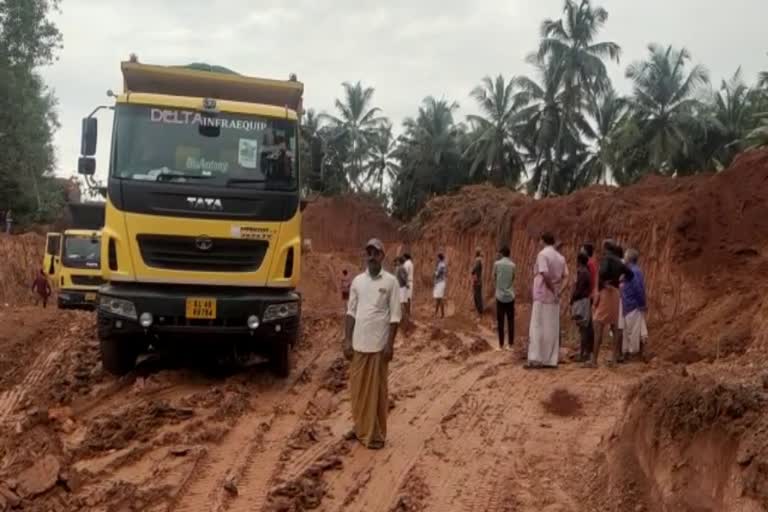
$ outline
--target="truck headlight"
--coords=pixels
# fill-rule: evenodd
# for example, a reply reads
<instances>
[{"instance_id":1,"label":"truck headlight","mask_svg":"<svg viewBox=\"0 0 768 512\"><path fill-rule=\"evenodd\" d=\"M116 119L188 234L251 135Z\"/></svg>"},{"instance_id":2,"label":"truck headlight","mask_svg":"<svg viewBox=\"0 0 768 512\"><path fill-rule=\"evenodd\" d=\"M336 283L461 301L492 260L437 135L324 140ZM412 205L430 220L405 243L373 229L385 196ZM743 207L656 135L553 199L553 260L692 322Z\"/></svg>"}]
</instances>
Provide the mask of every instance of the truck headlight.
<instances>
[{"instance_id":1,"label":"truck headlight","mask_svg":"<svg viewBox=\"0 0 768 512\"><path fill-rule=\"evenodd\" d=\"M268 306L265 311L262 320L264 322L279 320L298 315L299 310L299 306L298 302L286 302L288 303L275 304Z\"/></svg>"},{"instance_id":2,"label":"truck headlight","mask_svg":"<svg viewBox=\"0 0 768 512\"><path fill-rule=\"evenodd\" d=\"M136 309L133 303L126 300L102 296L100 298L100 308L112 314L135 320L137 319L137 314Z\"/></svg>"}]
</instances>

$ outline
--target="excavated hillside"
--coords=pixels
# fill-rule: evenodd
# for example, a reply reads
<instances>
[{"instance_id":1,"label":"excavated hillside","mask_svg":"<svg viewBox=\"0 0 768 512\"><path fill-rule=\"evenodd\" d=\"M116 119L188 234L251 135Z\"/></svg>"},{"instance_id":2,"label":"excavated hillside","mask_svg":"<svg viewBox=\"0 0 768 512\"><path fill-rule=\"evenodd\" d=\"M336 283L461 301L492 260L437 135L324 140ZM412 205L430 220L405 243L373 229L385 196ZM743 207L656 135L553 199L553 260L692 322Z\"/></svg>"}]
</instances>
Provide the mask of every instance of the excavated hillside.
<instances>
[{"instance_id":1,"label":"excavated hillside","mask_svg":"<svg viewBox=\"0 0 768 512\"><path fill-rule=\"evenodd\" d=\"M756 280L768 270L768 150L742 154L727 171L715 175L678 179L651 176L635 186L624 188L598 186L579 191L569 196L535 201L523 195L486 186L467 187L455 194L433 199L406 230L418 270L417 297L428 300L435 255L441 250L446 253L450 275L448 295L460 311L471 309L470 270L476 247L483 250L486 269L490 269L499 246L508 243L519 271L516 286L522 326L527 326L526 303L530 303L531 274L541 232L550 231L564 243L563 251L572 269L575 265L575 255L583 241L593 241L597 247L603 239L613 238L640 251L641 265L646 274L650 305L649 320L661 352L673 359L688 362L733 352L742 353L755 341L766 347L761 320L768 315L768 304ZM492 300L491 275L487 270L484 277L485 295ZM517 332L527 335L527 328Z\"/></svg>"},{"instance_id":2,"label":"excavated hillside","mask_svg":"<svg viewBox=\"0 0 768 512\"><path fill-rule=\"evenodd\" d=\"M42 265L45 240L43 236L31 233L17 236L12 236L0 234L0 279L0 306L7 305L14 305L29 304L34 298L31 291L32 282Z\"/></svg>"}]
</instances>

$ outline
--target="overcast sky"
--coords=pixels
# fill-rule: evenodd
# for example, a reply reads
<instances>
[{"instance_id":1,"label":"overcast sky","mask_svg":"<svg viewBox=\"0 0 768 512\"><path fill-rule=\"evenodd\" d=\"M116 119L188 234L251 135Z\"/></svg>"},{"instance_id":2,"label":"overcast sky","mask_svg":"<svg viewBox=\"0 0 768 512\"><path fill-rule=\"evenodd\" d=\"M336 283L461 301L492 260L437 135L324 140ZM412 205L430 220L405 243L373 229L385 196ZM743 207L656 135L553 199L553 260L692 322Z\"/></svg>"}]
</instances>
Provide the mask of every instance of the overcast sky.
<instances>
[{"instance_id":1,"label":"overcast sky","mask_svg":"<svg viewBox=\"0 0 768 512\"><path fill-rule=\"evenodd\" d=\"M360 80L376 89L374 101L396 125L415 112L420 101L428 95L455 100L461 105L460 118L474 110L469 92L485 74L508 76L531 73L523 58L536 48L540 23L545 17L556 18L561 15L563 0L390 0L386 2L359 0L133 0L127 3L112 0L62 0L62 12L55 17L65 39L59 62L41 70L58 97L61 128L56 136L59 175L75 173L79 145L80 119L99 104L108 103L105 90L123 88L119 65L133 51L142 62L156 64L183 64L205 62L226 66L242 74L283 79L294 71L305 85L305 107L330 112L343 82ZM768 37L765 32L766 0L606 0L595 2L608 9L610 17L600 39L618 42L623 50L621 65L609 64L609 71L620 92L631 92L624 76L625 65L644 57L649 42L688 47L696 62L706 65L716 83L741 65L746 77L752 82L759 71L768 69ZM111 113L100 114L100 138L97 176L105 177L107 166Z\"/></svg>"}]
</instances>

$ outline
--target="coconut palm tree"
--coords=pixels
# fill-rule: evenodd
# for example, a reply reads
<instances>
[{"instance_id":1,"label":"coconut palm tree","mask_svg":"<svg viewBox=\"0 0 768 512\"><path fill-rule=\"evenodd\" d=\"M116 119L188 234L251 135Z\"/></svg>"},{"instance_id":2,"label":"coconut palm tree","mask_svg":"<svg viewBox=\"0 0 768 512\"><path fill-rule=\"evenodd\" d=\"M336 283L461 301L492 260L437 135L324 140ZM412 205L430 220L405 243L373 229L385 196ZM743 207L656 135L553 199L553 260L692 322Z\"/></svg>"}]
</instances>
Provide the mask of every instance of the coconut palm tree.
<instances>
[{"instance_id":1,"label":"coconut palm tree","mask_svg":"<svg viewBox=\"0 0 768 512\"><path fill-rule=\"evenodd\" d=\"M648 46L649 54L647 60L634 63L626 70L626 76L634 82L634 91L631 103L634 115L640 128L640 142L648 148L648 157L647 168L671 174L675 172L673 162L680 154L688 155L692 140L692 134L699 120L695 115L701 104L694 96L699 87L709 82L709 75L706 69L699 65L693 66L689 71L685 70L691 59L691 54L684 48L678 51L670 46L664 48L654 43Z\"/></svg>"},{"instance_id":2,"label":"coconut palm tree","mask_svg":"<svg viewBox=\"0 0 768 512\"><path fill-rule=\"evenodd\" d=\"M565 193L569 187L566 183L570 179L560 170L565 168L565 161L584 147L575 120L585 123L580 112L568 114L567 100L562 85L562 75L555 66L544 64L534 58L528 59L536 66L539 81L526 77L520 77L515 80L521 90L527 106L521 110L520 115L525 121L521 129L519 143L526 149L531 166L527 192L544 196Z\"/></svg>"},{"instance_id":3,"label":"coconut palm tree","mask_svg":"<svg viewBox=\"0 0 768 512\"><path fill-rule=\"evenodd\" d=\"M613 42L594 42L597 34L607 21L608 13L604 8L593 6L589 0L565 0L563 9L564 17L558 20L547 19L542 23L541 30L542 39L539 46L538 57L541 62L548 61L557 66L570 108L580 108L580 96L591 91L605 88L610 85L603 58L609 58L618 62L621 51L620 46Z\"/></svg>"},{"instance_id":4,"label":"coconut palm tree","mask_svg":"<svg viewBox=\"0 0 768 512\"><path fill-rule=\"evenodd\" d=\"M344 92L344 100L336 99L335 106L339 117L327 114L322 114L322 119L328 122L331 127L335 129L335 134L334 138L346 140L350 146L349 153L351 160L348 166L348 172L351 182L359 189L361 185L360 180L364 171L364 160L370 145L385 118L379 116L381 109L371 106L375 90L371 87L364 87L360 81L353 84L346 81L342 85Z\"/></svg>"},{"instance_id":5,"label":"coconut palm tree","mask_svg":"<svg viewBox=\"0 0 768 512\"><path fill-rule=\"evenodd\" d=\"M378 185L378 194L383 197L384 191L384 184L385 180L393 181L396 177L399 169L396 158L397 141L392 132L392 127L391 123L387 121L382 126L374 138L370 148L368 158L368 173L366 177L366 182L372 181Z\"/></svg>"},{"instance_id":6,"label":"coconut palm tree","mask_svg":"<svg viewBox=\"0 0 768 512\"><path fill-rule=\"evenodd\" d=\"M472 90L471 95L477 102L483 115L468 115L467 119L473 127L474 139L464 154L474 157L469 175L474 176L480 168L488 168L494 182L500 185L505 182L516 187L525 171L524 163L516 147L515 137L522 120L520 113L526 102L527 96L517 93L515 78L506 83L502 75L498 75L495 80L488 76L483 78L481 84Z\"/></svg>"},{"instance_id":7,"label":"coconut palm tree","mask_svg":"<svg viewBox=\"0 0 768 512\"><path fill-rule=\"evenodd\" d=\"M760 107L760 90L752 89L744 82L740 67L732 77L728 80L723 80L719 90L712 93L710 116L710 128L709 138L713 147L712 158L718 168L725 168L742 147L742 141L750 131L756 127L758 111Z\"/></svg>"},{"instance_id":8,"label":"coconut palm tree","mask_svg":"<svg viewBox=\"0 0 768 512\"><path fill-rule=\"evenodd\" d=\"M609 174L617 165L619 158L619 150L618 141L621 124L628 110L628 104L626 99L618 95L613 88L609 87L601 92L590 96L587 102L587 112L591 122L582 127L582 132L592 148L580 171L575 184L577 187L600 183L607 183L609 179Z\"/></svg>"}]
</instances>

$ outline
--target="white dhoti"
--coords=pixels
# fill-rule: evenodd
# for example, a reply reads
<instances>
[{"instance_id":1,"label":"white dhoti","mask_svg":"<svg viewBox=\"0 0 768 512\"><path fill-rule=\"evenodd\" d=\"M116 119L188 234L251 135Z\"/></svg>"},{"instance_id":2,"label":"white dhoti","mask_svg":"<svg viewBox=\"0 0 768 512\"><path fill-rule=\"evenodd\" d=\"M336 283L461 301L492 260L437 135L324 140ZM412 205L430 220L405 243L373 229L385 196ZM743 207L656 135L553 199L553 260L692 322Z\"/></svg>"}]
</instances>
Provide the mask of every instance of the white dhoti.
<instances>
[{"instance_id":1,"label":"white dhoti","mask_svg":"<svg viewBox=\"0 0 768 512\"><path fill-rule=\"evenodd\" d=\"M534 302L532 307L529 333L528 362L553 367L558 365L559 346L560 308L558 304L546 304L539 302Z\"/></svg>"},{"instance_id":2,"label":"white dhoti","mask_svg":"<svg viewBox=\"0 0 768 512\"><path fill-rule=\"evenodd\" d=\"M435 283L433 291L433 299L442 299L445 297L446 285L446 280Z\"/></svg>"},{"instance_id":3,"label":"white dhoti","mask_svg":"<svg viewBox=\"0 0 768 512\"><path fill-rule=\"evenodd\" d=\"M618 323L617 327L620 331L621 330L625 329L625 318L623 312L623 301L620 297L619 302L619 310Z\"/></svg>"},{"instance_id":4,"label":"white dhoti","mask_svg":"<svg viewBox=\"0 0 768 512\"><path fill-rule=\"evenodd\" d=\"M403 304L407 303L409 299L408 288L406 287L400 287L399 290L400 303Z\"/></svg>"},{"instance_id":5,"label":"white dhoti","mask_svg":"<svg viewBox=\"0 0 768 512\"><path fill-rule=\"evenodd\" d=\"M635 310L624 316L624 325L622 345L624 354L634 354L639 353L641 345L648 337L648 332L645 317L645 313L639 310Z\"/></svg>"}]
</instances>

